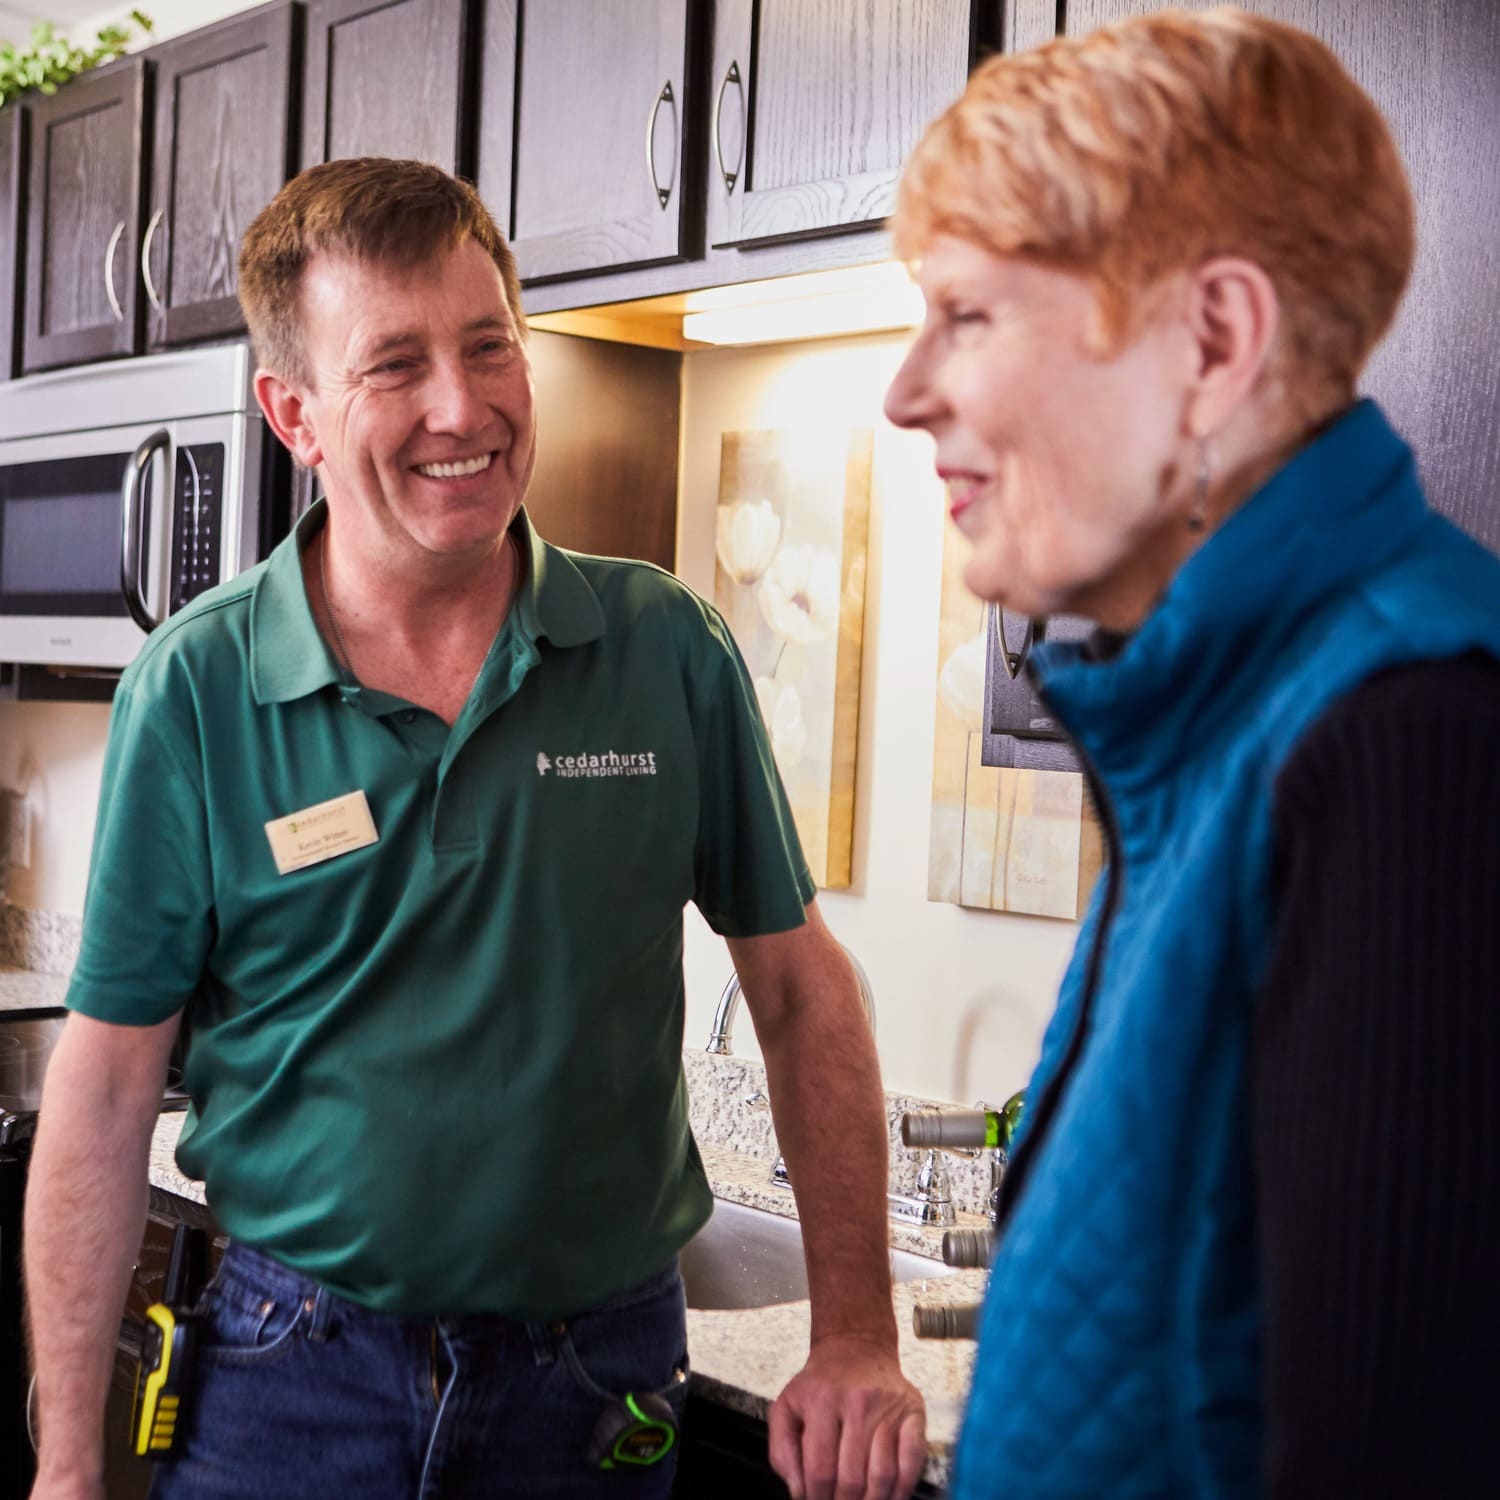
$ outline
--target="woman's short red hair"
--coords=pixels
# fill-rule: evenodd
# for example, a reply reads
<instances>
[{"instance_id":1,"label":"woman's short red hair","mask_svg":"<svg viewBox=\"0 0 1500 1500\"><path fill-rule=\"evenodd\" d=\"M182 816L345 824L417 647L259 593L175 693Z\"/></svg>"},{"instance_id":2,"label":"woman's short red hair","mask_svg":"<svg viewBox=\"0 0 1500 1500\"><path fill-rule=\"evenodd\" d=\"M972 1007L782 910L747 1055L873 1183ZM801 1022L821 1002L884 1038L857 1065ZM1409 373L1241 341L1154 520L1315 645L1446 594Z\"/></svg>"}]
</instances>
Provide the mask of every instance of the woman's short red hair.
<instances>
[{"instance_id":1,"label":"woman's short red hair","mask_svg":"<svg viewBox=\"0 0 1500 1500\"><path fill-rule=\"evenodd\" d=\"M1240 255L1258 264L1277 288L1282 310L1278 373L1292 405L1308 414L1350 398L1359 371L1395 315L1414 257L1414 209L1401 159L1384 118L1326 45L1301 30L1228 7L1200 14L1169 10L985 62L972 76L963 96L931 125L905 170L891 227L898 255L915 260L936 236L949 235L1083 276L1097 287L1106 344L1117 349L1133 335L1161 279L1218 255Z\"/></svg>"}]
</instances>

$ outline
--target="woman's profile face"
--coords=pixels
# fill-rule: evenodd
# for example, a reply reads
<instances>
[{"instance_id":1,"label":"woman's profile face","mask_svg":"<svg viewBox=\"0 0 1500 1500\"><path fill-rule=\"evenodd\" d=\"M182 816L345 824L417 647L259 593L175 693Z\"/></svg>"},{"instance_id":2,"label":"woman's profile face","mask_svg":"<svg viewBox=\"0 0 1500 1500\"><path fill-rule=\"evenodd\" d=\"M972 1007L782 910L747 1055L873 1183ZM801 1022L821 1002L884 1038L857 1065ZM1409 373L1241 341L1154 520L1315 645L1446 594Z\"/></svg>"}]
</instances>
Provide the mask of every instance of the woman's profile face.
<instances>
[{"instance_id":1,"label":"woman's profile face","mask_svg":"<svg viewBox=\"0 0 1500 1500\"><path fill-rule=\"evenodd\" d=\"M1027 614L1076 613L1117 629L1131 629L1147 613L1181 557L1184 500L1192 479L1181 471L1192 447L1184 433L1184 396L1198 359L1196 345L1167 295L1151 322L1126 348L1109 358L1098 355L1096 293L1082 278L987 250L966 240L939 236L916 268L927 306L926 320L886 396L886 412L892 423L930 431L954 522L974 546L964 578L975 594Z\"/></svg>"}]
</instances>

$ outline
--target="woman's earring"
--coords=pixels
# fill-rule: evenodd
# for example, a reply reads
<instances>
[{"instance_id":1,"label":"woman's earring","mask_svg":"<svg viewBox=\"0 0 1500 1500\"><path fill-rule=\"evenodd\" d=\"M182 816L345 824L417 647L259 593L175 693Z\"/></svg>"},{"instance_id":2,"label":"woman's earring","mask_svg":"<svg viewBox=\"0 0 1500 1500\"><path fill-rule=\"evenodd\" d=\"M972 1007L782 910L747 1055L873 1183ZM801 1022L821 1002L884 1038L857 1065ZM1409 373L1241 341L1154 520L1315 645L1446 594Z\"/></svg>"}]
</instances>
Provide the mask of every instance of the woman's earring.
<instances>
[{"instance_id":1,"label":"woman's earring","mask_svg":"<svg viewBox=\"0 0 1500 1500\"><path fill-rule=\"evenodd\" d=\"M1190 531L1200 533L1207 528L1207 499L1213 471L1213 456L1209 437L1199 437L1198 465L1193 506L1188 515L1187 526Z\"/></svg>"}]
</instances>

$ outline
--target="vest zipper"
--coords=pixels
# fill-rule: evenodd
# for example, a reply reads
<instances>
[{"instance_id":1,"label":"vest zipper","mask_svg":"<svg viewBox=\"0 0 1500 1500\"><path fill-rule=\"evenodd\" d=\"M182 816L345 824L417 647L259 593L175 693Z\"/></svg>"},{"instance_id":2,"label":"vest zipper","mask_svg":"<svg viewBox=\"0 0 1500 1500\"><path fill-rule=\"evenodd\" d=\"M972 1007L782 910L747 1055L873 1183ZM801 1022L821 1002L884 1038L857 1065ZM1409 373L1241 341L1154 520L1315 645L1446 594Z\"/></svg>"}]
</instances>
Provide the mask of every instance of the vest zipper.
<instances>
[{"instance_id":1,"label":"vest zipper","mask_svg":"<svg viewBox=\"0 0 1500 1500\"><path fill-rule=\"evenodd\" d=\"M998 1235L1013 1212L1028 1171L1054 1119L1066 1084L1081 1054L1098 988L1107 935L1119 908L1124 876L1121 839L1115 812L1092 761L1082 747L1070 738L1069 742L1080 761L1089 791L1103 823L1107 857L1105 877L1108 882L1085 978L1083 997L1075 1027L1061 1063L1038 1101L1025 1107L1035 1114L1003 1173L997 1201L995 1230ZM1028 669L1033 689L1059 723L1063 722Z\"/></svg>"}]
</instances>

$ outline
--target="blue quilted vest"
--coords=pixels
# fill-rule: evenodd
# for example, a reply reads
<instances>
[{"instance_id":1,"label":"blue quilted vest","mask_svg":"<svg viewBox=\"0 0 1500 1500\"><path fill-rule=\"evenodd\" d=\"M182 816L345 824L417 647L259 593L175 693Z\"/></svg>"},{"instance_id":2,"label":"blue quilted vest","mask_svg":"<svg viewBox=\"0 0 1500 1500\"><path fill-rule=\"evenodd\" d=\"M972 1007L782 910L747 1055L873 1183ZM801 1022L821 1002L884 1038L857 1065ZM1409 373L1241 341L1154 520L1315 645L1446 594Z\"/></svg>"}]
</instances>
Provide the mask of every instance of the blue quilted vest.
<instances>
[{"instance_id":1,"label":"blue quilted vest","mask_svg":"<svg viewBox=\"0 0 1500 1500\"><path fill-rule=\"evenodd\" d=\"M954 1500L1055 1500L1059 1497L1248 1497L1259 1493L1262 1434L1258 1297L1247 1103L1248 1031L1269 945L1272 784L1300 736L1334 700L1385 667L1484 648L1500 656L1500 561L1425 506L1410 452L1371 402L1360 403L1296 457L1220 527L1184 566L1155 611L1112 661L1089 661L1076 643L1039 647L1031 671L1087 759L1112 843L1110 863L1084 923L1032 1083L1010 1170L1008 1209L984 1311L972 1395L955 1463Z\"/></svg>"}]
</instances>

